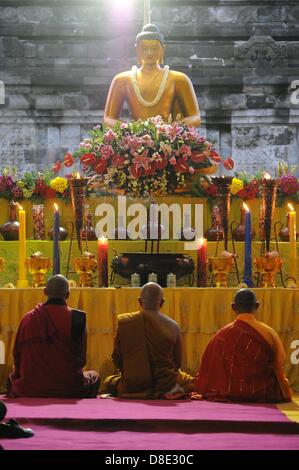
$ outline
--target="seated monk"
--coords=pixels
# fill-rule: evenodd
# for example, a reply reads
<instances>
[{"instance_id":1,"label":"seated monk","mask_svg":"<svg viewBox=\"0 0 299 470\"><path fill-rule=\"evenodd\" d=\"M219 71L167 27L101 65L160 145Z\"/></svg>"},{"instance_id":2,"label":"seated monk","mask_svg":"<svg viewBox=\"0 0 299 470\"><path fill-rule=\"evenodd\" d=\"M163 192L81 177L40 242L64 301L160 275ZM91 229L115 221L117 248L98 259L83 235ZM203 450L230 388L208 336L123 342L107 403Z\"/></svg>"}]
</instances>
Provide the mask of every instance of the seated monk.
<instances>
[{"instance_id":1,"label":"seated monk","mask_svg":"<svg viewBox=\"0 0 299 470\"><path fill-rule=\"evenodd\" d=\"M34 309L25 315L20 324L17 334L13 351L15 368L8 381L8 396L13 397L25 396L30 397L62 397L91 398L97 396L100 380L99 375L93 371L83 372L82 369L86 362L86 316L85 312L69 308L66 303L69 296L69 285L67 279L61 275L55 275L49 279L44 292L48 299L45 303L37 305Z\"/></svg>"},{"instance_id":2,"label":"seated monk","mask_svg":"<svg viewBox=\"0 0 299 470\"><path fill-rule=\"evenodd\" d=\"M141 308L139 312L118 315L118 326L112 358L121 373L107 378L104 383L107 393L124 398L179 398L187 392L194 390L194 378L179 370L181 363L182 349L180 328L176 322L159 311L164 302L162 289L158 284L150 282L141 289L141 295L138 300Z\"/></svg>"},{"instance_id":3,"label":"seated monk","mask_svg":"<svg viewBox=\"0 0 299 470\"><path fill-rule=\"evenodd\" d=\"M221 329L209 343L202 357L201 364L196 380L196 386L198 393L205 399L217 401L279 402L291 401L291 391L284 373L283 366L286 357L282 343L277 333L270 327L254 318L259 305L253 292L248 289L241 289L236 293L232 307L237 315L236 320Z\"/></svg>"},{"instance_id":4,"label":"seated monk","mask_svg":"<svg viewBox=\"0 0 299 470\"><path fill-rule=\"evenodd\" d=\"M139 67L134 66L131 70L120 73L114 77L109 90L104 115L104 123L112 128L120 120L121 114L125 101L129 107L131 119L136 120L140 119L144 120L159 115L167 122L170 116L188 126L198 127L201 122L197 99L191 81L187 75L181 72L169 70L168 65L161 69L165 49L164 38L156 25L149 24L144 26L142 30L136 37L136 45Z\"/></svg>"}]
</instances>

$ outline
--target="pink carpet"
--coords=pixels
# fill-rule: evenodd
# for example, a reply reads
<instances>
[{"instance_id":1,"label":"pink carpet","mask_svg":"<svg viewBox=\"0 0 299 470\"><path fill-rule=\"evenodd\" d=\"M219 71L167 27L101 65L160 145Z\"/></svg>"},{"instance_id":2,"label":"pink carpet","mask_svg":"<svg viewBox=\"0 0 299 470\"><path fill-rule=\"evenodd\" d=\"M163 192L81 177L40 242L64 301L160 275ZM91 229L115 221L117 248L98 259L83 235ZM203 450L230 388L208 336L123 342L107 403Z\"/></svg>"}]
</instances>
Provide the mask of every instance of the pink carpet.
<instances>
[{"instance_id":1,"label":"pink carpet","mask_svg":"<svg viewBox=\"0 0 299 470\"><path fill-rule=\"evenodd\" d=\"M15 417L21 424L30 427L35 431L35 437L28 439L9 440L4 439L0 442L5 449L70 449L139 450L143 449L156 450L171 450L252 449L287 449L291 450L299 449L299 425L290 421L273 405L235 404L187 401L167 401L157 400L139 401L110 399L68 400L54 399L26 399L4 399L8 409L7 418Z\"/></svg>"}]
</instances>

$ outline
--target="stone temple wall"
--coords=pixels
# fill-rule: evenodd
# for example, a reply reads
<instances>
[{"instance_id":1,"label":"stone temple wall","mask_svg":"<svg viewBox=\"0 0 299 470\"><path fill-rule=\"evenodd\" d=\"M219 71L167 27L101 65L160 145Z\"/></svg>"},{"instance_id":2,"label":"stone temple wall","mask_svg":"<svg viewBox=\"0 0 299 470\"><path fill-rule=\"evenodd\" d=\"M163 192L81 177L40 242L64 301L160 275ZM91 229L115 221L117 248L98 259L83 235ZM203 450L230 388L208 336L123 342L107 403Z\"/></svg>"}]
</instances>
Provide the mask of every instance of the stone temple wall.
<instances>
[{"instance_id":1,"label":"stone temple wall","mask_svg":"<svg viewBox=\"0 0 299 470\"><path fill-rule=\"evenodd\" d=\"M299 93L291 89L292 82L299 79L299 0L282 1L218 0L152 0L152 21L159 25L166 38L166 61L171 68L185 72L193 81L203 118L202 131L220 150L224 156L232 155L236 162L236 169L252 172L264 167L274 173L278 160L294 165L299 160ZM143 16L143 0L135 0L131 9L122 1L117 12L112 1L95 0L0 0L0 81L0 144L0 166L10 164L31 171L49 166L58 158L62 158L65 151L74 149L90 128L101 120L108 88L113 76L135 64L134 38L142 26Z\"/></svg>"}]
</instances>

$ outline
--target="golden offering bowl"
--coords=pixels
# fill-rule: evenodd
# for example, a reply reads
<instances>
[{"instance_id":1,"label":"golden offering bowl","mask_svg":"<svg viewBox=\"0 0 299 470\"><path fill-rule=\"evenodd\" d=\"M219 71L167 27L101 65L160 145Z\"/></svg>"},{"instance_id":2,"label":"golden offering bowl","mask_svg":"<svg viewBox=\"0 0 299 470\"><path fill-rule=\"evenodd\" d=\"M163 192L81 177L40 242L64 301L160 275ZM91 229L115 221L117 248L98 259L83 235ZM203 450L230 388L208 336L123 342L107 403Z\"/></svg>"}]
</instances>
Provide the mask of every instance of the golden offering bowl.
<instances>
[{"instance_id":1,"label":"golden offering bowl","mask_svg":"<svg viewBox=\"0 0 299 470\"><path fill-rule=\"evenodd\" d=\"M210 257L208 260L210 269L212 273L215 278L216 287L227 287L228 285L228 275L231 271L233 266L234 261L233 256L229 257Z\"/></svg>"},{"instance_id":2,"label":"golden offering bowl","mask_svg":"<svg viewBox=\"0 0 299 470\"><path fill-rule=\"evenodd\" d=\"M259 274L261 274L262 278L261 287L275 287L276 285L275 281L276 275L280 270L283 263L281 256L271 256L273 257L265 256L255 258L256 269Z\"/></svg>"},{"instance_id":3,"label":"golden offering bowl","mask_svg":"<svg viewBox=\"0 0 299 470\"><path fill-rule=\"evenodd\" d=\"M93 287L93 278L92 274L96 271L97 267L97 261L95 257L93 256L89 257L83 256L76 258L73 259L73 265L74 269L79 276L79 286L82 287Z\"/></svg>"},{"instance_id":4,"label":"golden offering bowl","mask_svg":"<svg viewBox=\"0 0 299 470\"><path fill-rule=\"evenodd\" d=\"M32 287L40 287L45 286L46 282L45 278L47 273L52 265L50 258L42 256L32 256L26 259L26 266L29 272L32 276Z\"/></svg>"}]
</instances>

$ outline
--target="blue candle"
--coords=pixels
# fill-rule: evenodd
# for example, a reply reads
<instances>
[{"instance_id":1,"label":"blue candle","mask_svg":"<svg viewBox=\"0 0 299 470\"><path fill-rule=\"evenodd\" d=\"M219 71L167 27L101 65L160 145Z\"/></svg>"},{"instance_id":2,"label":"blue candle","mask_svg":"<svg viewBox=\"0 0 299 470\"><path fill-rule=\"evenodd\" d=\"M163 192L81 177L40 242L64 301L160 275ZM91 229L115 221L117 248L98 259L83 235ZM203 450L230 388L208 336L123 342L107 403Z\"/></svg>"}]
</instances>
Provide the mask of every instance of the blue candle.
<instances>
[{"instance_id":1,"label":"blue candle","mask_svg":"<svg viewBox=\"0 0 299 470\"><path fill-rule=\"evenodd\" d=\"M245 244L244 267L244 281L247 285L249 287L253 287L252 274L252 263L251 240L251 215L250 211L248 207L244 202L243 206L246 211L245 218Z\"/></svg>"},{"instance_id":2,"label":"blue candle","mask_svg":"<svg viewBox=\"0 0 299 470\"><path fill-rule=\"evenodd\" d=\"M60 233L59 229L60 225L60 216L57 204L54 204L55 209L54 216L54 221L53 242L53 275L58 274L60 274L60 254L59 243Z\"/></svg>"}]
</instances>

